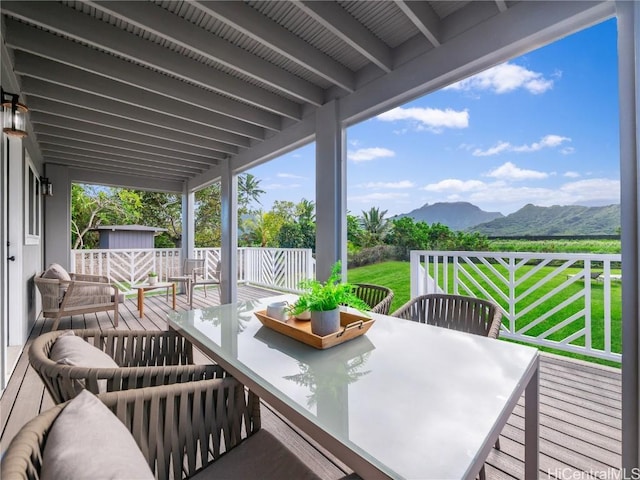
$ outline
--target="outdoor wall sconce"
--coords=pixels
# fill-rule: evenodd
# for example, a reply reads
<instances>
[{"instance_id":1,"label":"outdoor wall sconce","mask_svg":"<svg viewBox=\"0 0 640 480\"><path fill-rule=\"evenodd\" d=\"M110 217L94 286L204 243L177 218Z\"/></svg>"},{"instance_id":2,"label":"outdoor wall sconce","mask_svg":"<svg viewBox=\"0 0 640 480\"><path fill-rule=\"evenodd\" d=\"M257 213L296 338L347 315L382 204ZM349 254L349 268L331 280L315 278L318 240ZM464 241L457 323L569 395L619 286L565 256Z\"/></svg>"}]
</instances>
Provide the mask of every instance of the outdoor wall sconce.
<instances>
[{"instance_id":1,"label":"outdoor wall sconce","mask_svg":"<svg viewBox=\"0 0 640 480\"><path fill-rule=\"evenodd\" d=\"M27 136L26 127L26 114L29 110L25 105L18 102L19 95L6 92L0 88L2 107L2 122L3 132L8 135L22 138Z\"/></svg>"},{"instance_id":2,"label":"outdoor wall sconce","mask_svg":"<svg viewBox=\"0 0 640 480\"><path fill-rule=\"evenodd\" d=\"M41 192L43 196L53 196L53 191L52 184L47 177L40 177Z\"/></svg>"}]
</instances>

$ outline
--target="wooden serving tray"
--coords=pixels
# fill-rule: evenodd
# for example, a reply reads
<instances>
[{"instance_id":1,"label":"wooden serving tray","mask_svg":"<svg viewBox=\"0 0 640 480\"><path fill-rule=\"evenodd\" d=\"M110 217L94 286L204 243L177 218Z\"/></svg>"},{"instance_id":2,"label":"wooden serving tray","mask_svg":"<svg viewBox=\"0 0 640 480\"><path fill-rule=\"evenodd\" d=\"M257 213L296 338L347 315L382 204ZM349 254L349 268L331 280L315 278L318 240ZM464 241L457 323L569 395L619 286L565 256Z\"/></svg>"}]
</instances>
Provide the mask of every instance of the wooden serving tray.
<instances>
[{"instance_id":1,"label":"wooden serving tray","mask_svg":"<svg viewBox=\"0 0 640 480\"><path fill-rule=\"evenodd\" d=\"M335 333L325 336L319 336L312 333L311 328L311 322L308 320L298 320L294 316L285 322L267 316L266 310L253 312L263 325L285 335L295 339L318 349L326 349L347 341L364 334L371 326L374 322L374 319L342 311L340 313L340 322L342 329Z\"/></svg>"}]
</instances>

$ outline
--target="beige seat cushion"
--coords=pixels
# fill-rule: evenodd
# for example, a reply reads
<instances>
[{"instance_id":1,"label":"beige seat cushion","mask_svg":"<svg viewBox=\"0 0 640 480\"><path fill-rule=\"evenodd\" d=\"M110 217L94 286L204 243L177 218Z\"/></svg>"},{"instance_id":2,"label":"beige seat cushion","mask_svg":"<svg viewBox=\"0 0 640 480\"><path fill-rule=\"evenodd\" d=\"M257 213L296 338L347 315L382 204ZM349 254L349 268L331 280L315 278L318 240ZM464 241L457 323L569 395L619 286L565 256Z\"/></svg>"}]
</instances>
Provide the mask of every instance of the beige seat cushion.
<instances>
[{"instance_id":1,"label":"beige seat cushion","mask_svg":"<svg viewBox=\"0 0 640 480\"><path fill-rule=\"evenodd\" d=\"M191 478L191 480L223 479L228 480L232 479L243 480L286 480L290 479L303 480L321 480L319 476L308 468L297 456L268 431L260 430L238 446L232 449L211 465Z\"/></svg>"},{"instance_id":2,"label":"beige seat cushion","mask_svg":"<svg viewBox=\"0 0 640 480\"><path fill-rule=\"evenodd\" d=\"M56 419L47 437L43 454L41 480L78 479L154 479L154 475L134 439L124 425L104 404L88 391L83 391L68 404Z\"/></svg>"},{"instance_id":3,"label":"beige seat cushion","mask_svg":"<svg viewBox=\"0 0 640 480\"><path fill-rule=\"evenodd\" d=\"M66 281L71 281L71 278L68 272L60 265L56 263L53 263L48 266L47 270L43 273L42 278L55 279Z\"/></svg>"},{"instance_id":4,"label":"beige seat cushion","mask_svg":"<svg viewBox=\"0 0 640 480\"><path fill-rule=\"evenodd\" d=\"M42 278L57 280L68 282L72 280L68 272L60 265L56 263L51 263L48 267L42 274ZM68 288L68 283L64 283L59 285L59 293L58 304L59 306Z\"/></svg>"},{"instance_id":5,"label":"beige seat cushion","mask_svg":"<svg viewBox=\"0 0 640 480\"><path fill-rule=\"evenodd\" d=\"M72 331L68 331L58 337L52 347L49 355L50 359L60 364L89 368L119 368L119 365L108 355L104 352L90 344L80 337L76 336ZM107 388L107 380L98 380L98 388L100 393L106 392Z\"/></svg>"}]
</instances>

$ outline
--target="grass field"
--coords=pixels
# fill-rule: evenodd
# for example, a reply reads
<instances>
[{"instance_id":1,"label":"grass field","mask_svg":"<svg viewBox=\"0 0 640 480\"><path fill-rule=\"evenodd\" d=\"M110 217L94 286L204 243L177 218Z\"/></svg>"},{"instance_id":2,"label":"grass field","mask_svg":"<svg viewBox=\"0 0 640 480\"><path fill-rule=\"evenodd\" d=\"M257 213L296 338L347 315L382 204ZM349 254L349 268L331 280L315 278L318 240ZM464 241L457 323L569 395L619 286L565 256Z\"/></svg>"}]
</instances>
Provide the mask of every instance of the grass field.
<instances>
[{"instance_id":1,"label":"grass field","mask_svg":"<svg viewBox=\"0 0 640 480\"><path fill-rule=\"evenodd\" d=\"M387 286L395 292L394 301L391 308L392 312L410 299L410 263L394 261L356 268L348 270L348 281L352 283L371 283ZM604 287L602 282L591 281L592 343L594 348L602 348L604 344ZM520 328L535 320L581 290L581 282L577 282L562 290L532 309L517 321L516 328ZM611 290L611 335L612 351L621 352L621 283L612 281ZM584 298L578 298L527 332L534 336L549 329L562 320L584 308ZM518 302L518 311L522 310L533 303L565 281L568 276L578 271L569 269L543 285L533 290ZM534 274L517 289L516 295L520 296L553 271L557 267L544 267ZM578 318L572 323L549 336L550 340L559 340L584 327L584 318ZM618 363L601 360L542 347L543 350L594 362L619 367ZM486 289L490 289L488 283L480 279L478 274L471 275ZM518 278L527 273L534 266L524 266L519 273ZM474 295L482 296L479 290L468 282ZM480 270L487 275L492 276L485 266L481 266ZM584 341L582 337L572 343L584 346ZM449 271L449 282L451 287L453 279L453 272ZM506 302L501 302L503 307L507 307ZM499 285L498 281L492 283ZM443 273L441 268L439 274Z\"/></svg>"},{"instance_id":2,"label":"grass field","mask_svg":"<svg viewBox=\"0 0 640 480\"><path fill-rule=\"evenodd\" d=\"M548 253L583 253L606 254L621 254L621 244L620 240L603 240L599 239L593 240L537 240L515 239L508 239L506 240L490 240L489 247L491 251L502 252L525 252Z\"/></svg>"}]
</instances>

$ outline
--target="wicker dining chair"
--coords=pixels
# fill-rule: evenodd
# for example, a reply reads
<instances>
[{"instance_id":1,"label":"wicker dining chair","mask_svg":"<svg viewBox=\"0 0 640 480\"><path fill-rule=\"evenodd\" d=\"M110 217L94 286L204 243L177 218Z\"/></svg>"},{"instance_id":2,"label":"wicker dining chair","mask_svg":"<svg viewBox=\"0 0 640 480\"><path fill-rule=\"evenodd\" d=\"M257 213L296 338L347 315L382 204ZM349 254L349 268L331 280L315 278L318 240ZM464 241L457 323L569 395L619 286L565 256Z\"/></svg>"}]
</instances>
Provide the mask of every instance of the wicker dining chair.
<instances>
[{"instance_id":1,"label":"wicker dining chair","mask_svg":"<svg viewBox=\"0 0 640 480\"><path fill-rule=\"evenodd\" d=\"M386 287L377 285L361 283L359 284L354 284L354 294L366 303L371 308L371 312L386 315L389 313L394 294L392 290Z\"/></svg>"},{"instance_id":2,"label":"wicker dining chair","mask_svg":"<svg viewBox=\"0 0 640 480\"><path fill-rule=\"evenodd\" d=\"M31 365L38 374L56 403L63 402L75 397L81 390L86 389L96 394L113 391L223 377L228 375L218 364L193 365L193 349L192 344L175 332L169 331L127 331L73 330L74 335L86 341L88 346L96 347L95 352L90 347L88 356L111 359L115 362L113 367L96 367L93 359L73 365L63 361L57 361L51 358L52 347L64 331L56 331L45 333L34 340L29 350L29 360Z\"/></svg>"},{"instance_id":3,"label":"wicker dining chair","mask_svg":"<svg viewBox=\"0 0 640 480\"><path fill-rule=\"evenodd\" d=\"M233 377L184 383L100 394L96 397L115 415L112 419L99 402L95 402L90 398L88 404L92 410L100 409L100 418L103 422L106 414L109 429L122 429L118 422L124 424L156 479L161 480L189 478L211 467L211 478L229 478L228 472L238 468L241 473L247 462L246 448L240 449L235 456L233 450L246 442L260 456L259 450L267 440L272 443L273 435L254 443L250 437L260 437L260 400ZM53 458L44 452L48 441L54 442L50 434L62 412L76 399L57 405L34 418L21 428L8 447L2 459L2 479L39 479L43 468L43 462ZM92 460L71 455L72 466L65 466L82 475L82 464ZM74 431L96 427L89 417L85 424L73 425ZM110 465L125 462L119 458L100 459L108 470ZM91 445L96 456L105 455L105 445ZM109 438L88 435L98 442L109 442ZM116 465L121 477L123 465ZM128 434L123 431L128 445Z\"/></svg>"},{"instance_id":4,"label":"wicker dining chair","mask_svg":"<svg viewBox=\"0 0 640 480\"><path fill-rule=\"evenodd\" d=\"M473 297L445 294L425 294L411 300L394 312L391 316L436 326L484 336L491 338L498 338L501 326L502 312L499 306L493 302Z\"/></svg>"}]
</instances>

